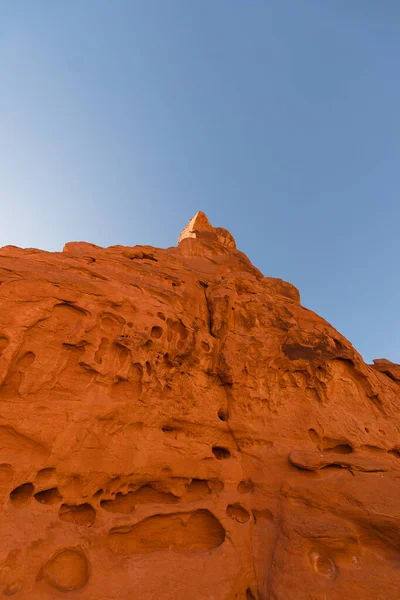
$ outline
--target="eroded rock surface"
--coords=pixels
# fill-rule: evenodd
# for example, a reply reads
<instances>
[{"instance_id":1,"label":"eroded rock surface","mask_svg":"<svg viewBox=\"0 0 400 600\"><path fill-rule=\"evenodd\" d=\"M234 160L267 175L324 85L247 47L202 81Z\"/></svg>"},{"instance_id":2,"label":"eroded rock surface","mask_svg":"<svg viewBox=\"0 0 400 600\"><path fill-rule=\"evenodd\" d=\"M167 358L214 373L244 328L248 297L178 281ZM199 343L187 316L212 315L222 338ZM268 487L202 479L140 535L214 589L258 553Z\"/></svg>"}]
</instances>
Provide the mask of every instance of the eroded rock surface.
<instances>
[{"instance_id":1,"label":"eroded rock surface","mask_svg":"<svg viewBox=\"0 0 400 600\"><path fill-rule=\"evenodd\" d=\"M349 342L321 318L301 305L297 288L279 279L264 277L237 248L229 231L212 227L204 213L198 213L183 231L178 247L163 250L146 246L101 248L87 243L67 243L62 254L10 247L0 248L0 536L0 594L21 599L152 600L398 600L400 585L400 367L382 359L368 367Z\"/></svg>"}]
</instances>

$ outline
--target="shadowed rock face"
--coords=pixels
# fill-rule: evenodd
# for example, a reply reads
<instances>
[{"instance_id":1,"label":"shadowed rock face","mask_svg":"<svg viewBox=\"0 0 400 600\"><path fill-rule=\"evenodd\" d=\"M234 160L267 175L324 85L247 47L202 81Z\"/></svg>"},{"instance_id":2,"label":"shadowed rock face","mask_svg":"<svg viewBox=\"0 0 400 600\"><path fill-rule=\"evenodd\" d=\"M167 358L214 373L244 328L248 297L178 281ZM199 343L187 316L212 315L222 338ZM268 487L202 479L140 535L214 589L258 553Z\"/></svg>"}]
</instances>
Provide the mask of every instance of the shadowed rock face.
<instances>
[{"instance_id":1,"label":"shadowed rock face","mask_svg":"<svg viewBox=\"0 0 400 600\"><path fill-rule=\"evenodd\" d=\"M68 243L61 254L7 247L0 249L0 595L45 600L67 597L88 600L326 600L398 600L400 585L400 386L400 367L382 359L369 367L346 339L321 318L301 306L298 290L281 279L265 278L236 247L230 232L212 226L205 215L198 212L182 233L178 247L164 250L146 246L101 248L87 243Z\"/></svg>"}]
</instances>

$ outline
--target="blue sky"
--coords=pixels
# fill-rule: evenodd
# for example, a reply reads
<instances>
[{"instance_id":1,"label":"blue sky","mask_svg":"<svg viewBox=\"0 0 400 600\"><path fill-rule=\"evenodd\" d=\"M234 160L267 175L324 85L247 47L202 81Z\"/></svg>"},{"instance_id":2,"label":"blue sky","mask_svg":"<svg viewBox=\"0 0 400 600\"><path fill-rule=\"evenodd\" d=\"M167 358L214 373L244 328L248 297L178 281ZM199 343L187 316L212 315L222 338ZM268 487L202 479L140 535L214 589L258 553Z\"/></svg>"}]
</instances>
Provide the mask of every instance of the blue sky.
<instances>
[{"instance_id":1,"label":"blue sky","mask_svg":"<svg viewBox=\"0 0 400 600\"><path fill-rule=\"evenodd\" d=\"M229 228L238 245L267 276L283 277L300 288L303 304L319 313L350 339L368 362L379 356L400 362L400 283L399 279L400 167L400 4L398 0L169 0L90 0L66 2L62 0L0 0L0 243L59 251L67 240L85 240L101 245L145 243L161 247L174 245L181 229L197 210L205 211L214 225Z\"/></svg>"}]
</instances>

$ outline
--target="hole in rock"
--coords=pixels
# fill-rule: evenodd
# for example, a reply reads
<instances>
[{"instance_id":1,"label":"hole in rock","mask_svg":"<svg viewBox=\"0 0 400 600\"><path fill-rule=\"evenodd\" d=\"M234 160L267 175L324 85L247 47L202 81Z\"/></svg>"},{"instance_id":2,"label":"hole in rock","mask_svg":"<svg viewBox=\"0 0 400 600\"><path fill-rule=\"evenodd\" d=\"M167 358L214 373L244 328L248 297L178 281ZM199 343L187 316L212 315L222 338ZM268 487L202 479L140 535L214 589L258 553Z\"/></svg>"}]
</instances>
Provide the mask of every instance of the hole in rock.
<instances>
[{"instance_id":1,"label":"hole in rock","mask_svg":"<svg viewBox=\"0 0 400 600\"><path fill-rule=\"evenodd\" d=\"M400 458L400 449L396 448L393 449L388 451L388 453L396 457L396 458Z\"/></svg>"},{"instance_id":2,"label":"hole in rock","mask_svg":"<svg viewBox=\"0 0 400 600\"><path fill-rule=\"evenodd\" d=\"M172 426L169 426L167 425L162 427L162 432L168 436L176 439L177 435L178 434L180 430L179 429Z\"/></svg>"},{"instance_id":3,"label":"hole in rock","mask_svg":"<svg viewBox=\"0 0 400 600\"><path fill-rule=\"evenodd\" d=\"M211 493L211 490L208 484L208 481L199 479L192 479L192 480L186 491L185 498L186 501L194 501L203 498Z\"/></svg>"},{"instance_id":4,"label":"hole in rock","mask_svg":"<svg viewBox=\"0 0 400 600\"><path fill-rule=\"evenodd\" d=\"M151 366L149 362L147 362L145 363L147 375L150 376L152 372L152 370Z\"/></svg>"},{"instance_id":5,"label":"hole in rock","mask_svg":"<svg viewBox=\"0 0 400 600\"><path fill-rule=\"evenodd\" d=\"M256 597L252 592L250 588L247 588L246 593L246 600L256 600Z\"/></svg>"},{"instance_id":6,"label":"hole in rock","mask_svg":"<svg viewBox=\"0 0 400 600\"><path fill-rule=\"evenodd\" d=\"M323 556L316 552L312 552L310 555L310 560L313 570L321 575L329 578L333 578L336 574L336 565L329 557Z\"/></svg>"},{"instance_id":7,"label":"hole in rock","mask_svg":"<svg viewBox=\"0 0 400 600\"><path fill-rule=\"evenodd\" d=\"M151 337L158 339L162 336L163 332L163 330L162 328L158 326L154 326L151 330Z\"/></svg>"},{"instance_id":8,"label":"hole in rock","mask_svg":"<svg viewBox=\"0 0 400 600\"><path fill-rule=\"evenodd\" d=\"M122 327L126 321L117 314L105 312L101 314L100 318L101 320L101 330L106 334L113 338L121 334Z\"/></svg>"},{"instance_id":9,"label":"hole in rock","mask_svg":"<svg viewBox=\"0 0 400 600\"><path fill-rule=\"evenodd\" d=\"M359 448L362 450L364 450L372 452L380 452L378 453L386 452L383 449L377 446L371 445L364 445Z\"/></svg>"},{"instance_id":10,"label":"hole in rock","mask_svg":"<svg viewBox=\"0 0 400 600\"><path fill-rule=\"evenodd\" d=\"M145 344L143 345L143 349L149 349L151 348L153 344L152 340L147 340Z\"/></svg>"},{"instance_id":11,"label":"hole in rock","mask_svg":"<svg viewBox=\"0 0 400 600\"><path fill-rule=\"evenodd\" d=\"M336 348L339 349L345 349L345 347L343 343L338 340L334 338L333 339L334 343ZM350 362L352 365L352 361L347 361Z\"/></svg>"},{"instance_id":12,"label":"hole in rock","mask_svg":"<svg viewBox=\"0 0 400 600\"><path fill-rule=\"evenodd\" d=\"M96 516L96 512L94 508L88 503L77 505L70 505L62 504L60 508L59 514L59 518L64 521L69 522L76 524L90 526L94 523Z\"/></svg>"},{"instance_id":13,"label":"hole in rock","mask_svg":"<svg viewBox=\"0 0 400 600\"><path fill-rule=\"evenodd\" d=\"M60 502L62 498L57 488L49 488L51 489L44 490L35 494L34 497L39 503L48 505L52 505Z\"/></svg>"},{"instance_id":14,"label":"hole in rock","mask_svg":"<svg viewBox=\"0 0 400 600\"><path fill-rule=\"evenodd\" d=\"M262 519L273 520L273 516L272 512L268 509L254 509L252 512L256 523L258 519Z\"/></svg>"},{"instance_id":15,"label":"hole in rock","mask_svg":"<svg viewBox=\"0 0 400 600\"><path fill-rule=\"evenodd\" d=\"M229 449L219 446L215 446L211 449L215 457L219 460L229 459L231 455Z\"/></svg>"},{"instance_id":16,"label":"hole in rock","mask_svg":"<svg viewBox=\"0 0 400 600\"><path fill-rule=\"evenodd\" d=\"M324 449L324 452L328 453L345 454L349 454L353 452L353 448L348 444L339 444L335 446L332 446L334 447Z\"/></svg>"},{"instance_id":17,"label":"hole in rock","mask_svg":"<svg viewBox=\"0 0 400 600\"><path fill-rule=\"evenodd\" d=\"M242 494L251 492L254 488L254 483L250 480L244 480L240 482L239 483L237 487L237 491Z\"/></svg>"},{"instance_id":18,"label":"hole in rock","mask_svg":"<svg viewBox=\"0 0 400 600\"><path fill-rule=\"evenodd\" d=\"M145 485L136 490L128 492L124 494L120 492L116 494L114 499L110 500L102 500L100 503L101 507L109 512L120 513L129 513L133 511L136 504L145 504L149 503L160 504L169 504L176 503L179 499L171 493L167 493L154 489L149 485Z\"/></svg>"},{"instance_id":19,"label":"hole in rock","mask_svg":"<svg viewBox=\"0 0 400 600\"><path fill-rule=\"evenodd\" d=\"M224 489L224 484L222 481L218 480L210 480L208 483L209 486L213 492L219 493L223 491Z\"/></svg>"},{"instance_id":20,"label":"hole in rock","mask_svg":"<svg viewBox=\"0 0 400 600\"><path fill-rule=\"evenodd\" d=\"M366 433L370 433L368 432L370 431L368 427L365 427L364 429Z\"/></svg>"},{"instance_id":21,"label":"hole in rock","mask_svg":"<svg viewBox=\"0 0 400 600\"><path fill-rule=\"evenodd\" d=\"M220 408L218 412L218 418L222 421L227 421L228 419L228 415L224 408Z\"/></svg>"},{"instance_id":22,"label":"hole in rock","mask_svg":"<svg viewBox=\"0 0 400 600\"><path fill-rule=\"evenodd\" d=\"M329 472L330 471L344 471L349 470L349 467L344 466L339 464L329 464L324 467L322 467L320 471L325 471ZM307 474L311 476L315 476L319 472L317 471L307 471Z\"/></svg>"},{"instance_id":23,"label":"hole in rock","mask_svg":"<svg viewBox=\"0 0 400 600\"><path fill-rule=\"evenodd\" d=\"M202 340L201 345L202 349L207 352L209 352L210 348L209 344L207 342L203 341Z\"/></svg>"},{"instance_id":24,"label":"hole in rock","mask_svg":"<svg viewBox=\"0 0 400 600\"><path fill-rule=\"evenodd\" d=\"M134 510L135 503L132 497L132 491L125 494L118 492L113 500L102 500L99 505L105 510L109 512L127 514Z\"/></svg>"},{"instance_id":25,"label":"hole in rock","mask_svg":"<svg viewBox=\"0 0 400 600\"><path fill-rule=\"evenodd\" d=\"M19 359L17 363L18 367L22 369L26 369L33 363L35 359L35 355L32 351L28 351Z\"/></svg>"},{"instance_id":26,"label":"hole in rock","mask_svg":"<svg viewBox=\"0 0 400 600\"><path fill-rule=\"evenodd\" d=\"M157 312L157 316L162 320L165 321L166 319L165 315L163 315L165 314L161 312Z\"/></svg>"},{"instance_id":27,"label":"hole in rock","mask_svg":"<svg viewBox=\"0 0 400 600\"><path fill-rule=\"evenodd\" d=\"M60 321L68 322L68 321L81 318L83 316L87 316L88 312L84 309L75 305L76 304L66 302L62 302L57 304L53 308L53 315L57 316Z\"/></svg>"},{"instance_id":28,"label":"hole in rock","mask_svg":"<svg viewBox=\"0 0 400 600\"><path fill-rule=\"evenodd\" d=\"M55 468L45 468L38 471L36 476L35 483L44 483L49 481L47 480L50 480L55 476L56 470Z\"/></svg>"},{"instance_id":29,"label":"hole in rock","mask_svg":"<svg viewBox=\"0 0 400 600\"><path fill-rule=\"evenodd\" d=\"M170 331L175 333L179 335L180 339L183 340L187 339L188 335L188 332L184 324L179 320L180 321L175 321L171 319L167 319L167 324Z\"/></svg>"},{"instance_id":30,"label":"hole in rock","mask_svg":"<svg viewBox=\"0 0 400 600\"><path fill-rule=\"evenodd\" d=\"M93 495L93 498L97 498L103 494L104 494L104 490L102 489L97 490Z\"/></svg>"},{"instance_id":31,"label":"hole in rock","mask_svg":"<svg viewBox=\"0 0 400 600\"><path fill-rule=\"evenodd\" d=\"M32 496L34 491L34 487L32 483L26 483L19 486L13 490L10 494L10 499L13 505L18 508L22 507L25 503L29 501Z\"/></svg>"},{"instance_id":32,"label":"hole in rock","mask_svg":"<svg viewBox=\"0 0 400 600\"><path fill-rule=\"evenodd\" d=\"M227 506L226 512L228 516L239 523L243 524L249 521L250 517L249 513L244 507L239 504L231 504Z\"/></svg>"},{"instance_id":33,"label":"hole in rock","mask_svg":"<svg viewBox=\"0 0 400 600\"><path fill-rule=\"evenodd\" d=\"M158 258L156 258L153 254L149 253L143 252L143 257L141 257L145 260L148 260L156 262L158 262Z\"/></svg>"},{"instance_id":34,"label":"hole in rock","mask_svg":"<svg viewBox=\"0 0 400 600\"><path fill-rule=\"evenodd\" d=\"M180 499L170 492L166 492L156 489L157 484L155 483L151 485L145 485L134 491L130 493L134 499L136 504L157 503L166 503L168 504L175 503Z\"/></svg>"},{"instance_id":35,"label":"hole in rock","mask_svg":"<svg viewBox=\"0 0 400 600\"><path fill-rule=\"evenodd\" d=\"M86 556L80 550L73 548L67 548L61 550L54 555L46 565L43 570L42 575L47 581L51 585L55 588L63 592L73 591L81 588L85 586L89 578L89 565Z\"/></svg>"},{"instance_id":36,"label":"hole in rock","mask_svg":"<svg viewBox=\"0 0 400 600\"><path fill-rule=\"evenodd\" d=\"M172 283L172 287L178 287L182 285L181 282L177 282L175 281L173 282Z\"/></svg>"},{"instance_id":37,"label":"hole in rock","mask_svg":"<svg viewBox=\"0 0 400 600\"><path fill-rule=\"evenodd\" d=\"M314 429L310 429L308 432L310 438L313 443L318 444L320 439L318 434Z\"/></svg>"},{"instance_id":38,"label":"hole in rock","mask_svg":"<svg viewBox=\"0 0 400 600\"><path fill-rule=\"evenodd\" d=\"M200 509L192 512L155 515L147 518L130 527L124 526L111 529L108 538L111 550L119 554L127 555L132 554L145 554L165 550L186 553L194 553L205 552L221 545L225 539L225 530L215 516L207 510Z\"/></svg>"}]
</instances>

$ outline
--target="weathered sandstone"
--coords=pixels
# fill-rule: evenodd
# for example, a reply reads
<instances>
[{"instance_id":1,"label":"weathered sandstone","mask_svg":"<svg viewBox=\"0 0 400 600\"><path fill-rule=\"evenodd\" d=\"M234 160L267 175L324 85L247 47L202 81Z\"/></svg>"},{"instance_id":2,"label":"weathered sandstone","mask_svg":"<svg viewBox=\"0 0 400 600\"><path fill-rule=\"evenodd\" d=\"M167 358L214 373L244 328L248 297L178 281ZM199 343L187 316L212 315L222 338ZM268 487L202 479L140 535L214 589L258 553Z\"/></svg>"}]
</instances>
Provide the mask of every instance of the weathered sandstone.
<instances>
[{"instance_id":1,"label":"weathered sandstone","mask_svg":"<svg viewBox=\"0 0 400 600\"><path fill-rule=\"evenodd\" d=\"M101 248L88 243L67 243L62 254L5 246L0 253L0 594L22 600L82 599L99 600L397 600L400 596L400 367L382 359L369 367L346 339L316 314L301 306L298 291L288 282L263 276L236 247L232 235L224 229L212 227L204 213L197 214L182 233L178 247L158 249L147 246Z\"/></svg>"}]
</instances>

